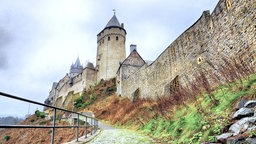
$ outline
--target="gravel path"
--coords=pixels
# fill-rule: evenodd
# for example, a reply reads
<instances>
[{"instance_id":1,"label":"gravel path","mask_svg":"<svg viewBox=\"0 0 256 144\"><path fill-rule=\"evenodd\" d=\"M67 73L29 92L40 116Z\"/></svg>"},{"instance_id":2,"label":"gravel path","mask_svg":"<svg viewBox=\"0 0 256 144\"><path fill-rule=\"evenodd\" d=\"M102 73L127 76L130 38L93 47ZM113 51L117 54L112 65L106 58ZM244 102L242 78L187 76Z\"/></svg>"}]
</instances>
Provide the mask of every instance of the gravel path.
<instances>
[{"instance_id":1,"label":"gravel path","mask_svg":"<svg viewBox=\"0 0 256 144\"><path fill-rule=\"evenodd\" d=\"M88 143L91 144L149 144L153 143L153 140L150 138L139 133L135 131L123 129L116 129L110 126L100 123L99 122L99 127L103 129L99 136L90 142Z\"/></svg>"}]
</instances>

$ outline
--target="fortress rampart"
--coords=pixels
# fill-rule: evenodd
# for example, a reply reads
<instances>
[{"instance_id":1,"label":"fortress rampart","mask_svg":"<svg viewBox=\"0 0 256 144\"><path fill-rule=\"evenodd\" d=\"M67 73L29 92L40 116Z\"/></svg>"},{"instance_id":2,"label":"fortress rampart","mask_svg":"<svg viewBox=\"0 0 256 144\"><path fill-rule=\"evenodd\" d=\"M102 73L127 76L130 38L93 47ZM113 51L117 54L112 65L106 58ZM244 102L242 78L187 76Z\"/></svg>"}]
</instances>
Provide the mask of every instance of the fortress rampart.
<instances>
[{"instance_id":1,"label":"fortress rampart","mask_svg":"<svg viewBox=\"0 0 256 144\"><path fill-rule=\"evenodd\" d=\"M141 98L152 98L154 99L169 94L168 88L172 85L176 86L185 85L187 81L193 79L193 75L196 73L198 68L201 68L211 70L210 66L205 61L209 61L218 67L223 64L222 58L224 57L228 59L232 58L241 60L243 62L251 65L255 65L256 51L256 0L220 0L212 13L208 11L204 11L201 17L189 28L184 32L164 50L164 52L149 66L145 65L142 67L135 73L129 76L126 80L122 81L121 92L122 90L122 95L132 99L135 95Z\"/></svg>"}]
</instances>

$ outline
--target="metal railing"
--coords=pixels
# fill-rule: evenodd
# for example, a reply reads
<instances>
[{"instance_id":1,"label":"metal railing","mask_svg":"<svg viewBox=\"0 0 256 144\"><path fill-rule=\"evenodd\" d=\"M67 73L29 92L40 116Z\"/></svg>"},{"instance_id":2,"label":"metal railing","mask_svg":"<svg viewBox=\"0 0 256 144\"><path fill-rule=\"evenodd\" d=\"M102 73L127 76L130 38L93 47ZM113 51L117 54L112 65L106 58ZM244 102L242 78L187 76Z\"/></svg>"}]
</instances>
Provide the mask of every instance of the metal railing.
<instances>
[{"instance_id":1,"label":"metal railing","mask_svg":"<svg viewBox=\"0 0 256 144\"><path fill-rule=\"evenodd\" d=\"M55 130L55 128L76 128L76 142L78 142L79 130L79 128L85 128L85 138L87 138L87 128L89 127L88 124L94 129L91 129L91 134L96 133L96 132L98 128L98 122L96 118L87 116L76 112L61 108L41 103L23 98L9 94L1 92L0 91L0 96L2 96L17 100L43 106L46 107L51 108L54 110L53 115L53 119L52 126L48 125L42 126L44 125L0 125L0 128L52 128L52 134L51 143L54 144ZM63 126L56 125L56 116L57 118L56 111L58 110L71 113L77 115L77 121L76 125L65 126L61 125ZM85 121L85 126L80 125L81 116L85 118L84 123Z\"/></svg>"}]
</instances>

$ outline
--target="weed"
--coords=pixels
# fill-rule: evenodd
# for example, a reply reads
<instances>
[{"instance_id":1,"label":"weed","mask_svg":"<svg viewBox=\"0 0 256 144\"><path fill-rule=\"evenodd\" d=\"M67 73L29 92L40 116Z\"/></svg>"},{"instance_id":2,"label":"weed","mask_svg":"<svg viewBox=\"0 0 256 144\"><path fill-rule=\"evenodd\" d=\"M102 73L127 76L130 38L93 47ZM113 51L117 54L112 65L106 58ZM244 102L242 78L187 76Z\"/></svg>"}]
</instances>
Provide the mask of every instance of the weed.
<instances>
[{"instance_id":1,"label":"weed","mask_svg":"<svg viewBox=\"0 0 256 144\"><path fill-rule=\"evenodd\" d=\"M216 137L214 136L208 136L208 140L211 142L215 142L216 141Z\"/></svg>"},{"instance_id":2,"label":"weed","mask_svg":"<svg viewBox=\"0 0 256 144\"><path fill-rule=\"evenodd\" d=\"M43 121L38 124L40 125L44 125L48 122L45 121Z\"/></svg>"},{"instance_id":3,"label":"weed","mask_svg":"<svg viewBox=\"0 0 256 144\"><path fill-rule=\"evenodd\" d=\"M95 100L96 100L98 95L96 94L91 94L90 96L90 100L94 101Z\"/></svg>"},{"instance_id":4,"label":"weed","mask_svg":"<svg viewBox=\"0 0 256 144\"><path fill-rule=\"evenodd\" d=\"M251 131L248 133L250 138L256 137L256 131Z\"/></svg>"},{"instance_id":5,"label":"weed","mask_svg":"<svg viewBox=\"0 0 256 144\"><path fill-rule=\"evenodd\" d=\"M3 140L8 141L11 137L9 135L5 135L3 139Z\"/></svg>"},{"instance_id":6,"label":"weed","mask_svg":"<svg viewBox=\"0 0 256 144\"><path fill-rule=\"evenodd\" d=\"M56 121L57 119L60 123L62 116L61 114L57 114Z\"/></svg>"}]
</instances>

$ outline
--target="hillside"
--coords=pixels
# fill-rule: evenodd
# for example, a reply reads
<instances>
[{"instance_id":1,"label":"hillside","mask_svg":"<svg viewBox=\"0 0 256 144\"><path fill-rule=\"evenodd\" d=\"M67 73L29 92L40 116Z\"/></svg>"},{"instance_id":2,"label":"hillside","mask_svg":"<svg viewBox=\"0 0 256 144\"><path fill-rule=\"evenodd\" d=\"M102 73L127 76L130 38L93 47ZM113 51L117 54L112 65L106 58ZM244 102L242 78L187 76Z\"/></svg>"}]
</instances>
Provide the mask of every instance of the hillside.
<instances>
[{"instance_id":1,"label":"hillside","mask_svg":"<svg viewBox=\"0 0 256 144\"><path fill-rule=\"evenodd\" d=\"M190 88L192 89L183 89L182 87L171 97L163 97L155 101L147 99L138 99L132 102L127 98L118 96L116 93L115 79L107 81L102 81L97 85L86 90L84 90L81 96L77 95L72 96L72 98L65 102L65 108L72 109L75 101L74 110L79 112L88 111L92 111L98 119L107 123L117 126L140 131L152 137L160 143L195 143L211 141L212 142L216 141L215 136L227 131L227 126L234 122L231 118L232 113L236 110L236 106L239 100L243 98L249 100L256 99L256 73L246 76L240 77L233 81L223 84L211 89L211 91L207 91L205 86L199 85L199 83L194 83ZM14 143L18 141L21 143L50 143L50 129L21 129L19 130L13 129L0 131L1 143ZM74 139L75 130L70 129L58 129L56 133L57 135L55 141L58 143L62 143ZM50 124L49 120L42 119L32 115L20 124ZM255 132L242 134L243 137L255 136L256 130ZM4 140L6 136L10 136L9 141ZM199 75L202 81L203 75ZM63 122L59 122L59 124L66 124Z\"/></svg>"},{"instance_id":2,"label":"hillside","mask_svg":"<svg viewBox=\"0 0 256 144\"><path fill-rule=\"evenodd\" d=\"M51 143L51 135L52 129L49 128L45 129L39 129L34 128L30 129L5 129L0 131L0 144L17 144L15 143L24 144L47 144ZM75 129L69 129L59 128L55 130L55 143L62 143L70 141L75 139L76 132ZM22 125L52 125L52 120L48 119L46 119L44 114L43 112L43 116L36 116L36 114L30 116L23 121L18 124ZM60 121L56 120L56 125L68 125L70 124L64 121ZM84 129L79 129L79 136L82 136L84 133Z\"/></svg>"},{"instance_id":3,"label":"hillside","mask_svg":"<svg viewBox=\"0 0 256 144\"><path fill-rule=\"evenodd\" d=\"M97 118L111 124L118 126L141 131L157 139L161 142L167 141L177 143L193 143L210 141L214 142L216 140L215 136L225 132L227 128L234 120L231 120L231 114L236 110L235 105L243 98L247 100L256 99L256 74L252 74L243 78L240 77L236 80L218 86L210 91L207 91L206 87L201 85L201 86L193 84L192 87L193 92L180 88L180 91L171 97L160 98L156 101L144 99L139 99L133 102L126 98L115 95L115 85L114 80L109 81L105 81L95 87L84 92L82 96L76 99L77 103L76 106L78 111L90 111L94 112ZM202 78L203 74L199 77Z\"/></svg>"}]
</instances>

